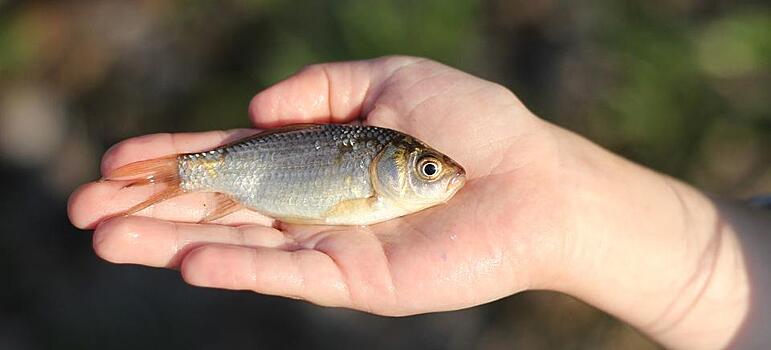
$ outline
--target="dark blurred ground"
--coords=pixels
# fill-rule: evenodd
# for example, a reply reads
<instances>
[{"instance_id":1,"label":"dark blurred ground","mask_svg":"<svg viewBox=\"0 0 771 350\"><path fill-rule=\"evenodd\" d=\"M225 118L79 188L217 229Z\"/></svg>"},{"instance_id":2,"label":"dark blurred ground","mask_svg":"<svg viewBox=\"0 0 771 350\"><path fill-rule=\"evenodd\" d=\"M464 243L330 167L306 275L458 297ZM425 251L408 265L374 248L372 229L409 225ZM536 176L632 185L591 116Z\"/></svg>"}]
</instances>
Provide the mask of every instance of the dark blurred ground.
<instances>
[{"instance_id":1,"label":"dark blurred ground","mask_svg":"<svg viewBox=\"0 0 771 350\"><path fill-rule=\"evenodd\" d=\"M742 197L771 190L771 7L767 1L677 0L624 1L598 0L575 2L549 0L485 1L306 1L0 1L0 271L0 349L174 348L363 348L478 349L538 348L645 349L657 347L634 331L578 301L552 293L530 292L470 310L397 319L384 318L247 293L199 289L186 286L175 272L109 264L93 256L89 233L71 228L66 217L66 196L77 184L98 177L98 158L109 145L130 136L161 131L184 131L247 127L246 105L253 94L304 65L329 60L349 60L396 53L427 56L503 84L515 91L537 114L575 131L629 158L722 195Z\"/></svg>"}]
</instances>

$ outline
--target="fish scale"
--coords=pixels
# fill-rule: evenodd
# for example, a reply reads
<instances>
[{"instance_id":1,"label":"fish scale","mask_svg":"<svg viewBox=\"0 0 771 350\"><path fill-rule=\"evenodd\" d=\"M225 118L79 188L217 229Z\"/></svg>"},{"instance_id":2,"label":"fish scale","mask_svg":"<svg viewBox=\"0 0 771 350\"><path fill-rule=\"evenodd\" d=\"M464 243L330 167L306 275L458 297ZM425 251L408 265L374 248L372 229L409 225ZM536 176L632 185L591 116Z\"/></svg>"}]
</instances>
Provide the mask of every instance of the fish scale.
<instances>
[{"instance_id":1,"label":"fish scale","mask_svg":"<svg viewBox=\"0 0 771 350\"><path fill-rule=\"evenodd\" d=\"M384 146L400 135L391 130L380 128L329 124L314 126L298 130L270 134L250 139L209 152L180 156L180 186L187 191L209 191L225 193L248 207L269 215L290 212L299 217L317 217L344 200L369 197L374 193L369 174L369 165Z\"/></svg>"}]
</instances>

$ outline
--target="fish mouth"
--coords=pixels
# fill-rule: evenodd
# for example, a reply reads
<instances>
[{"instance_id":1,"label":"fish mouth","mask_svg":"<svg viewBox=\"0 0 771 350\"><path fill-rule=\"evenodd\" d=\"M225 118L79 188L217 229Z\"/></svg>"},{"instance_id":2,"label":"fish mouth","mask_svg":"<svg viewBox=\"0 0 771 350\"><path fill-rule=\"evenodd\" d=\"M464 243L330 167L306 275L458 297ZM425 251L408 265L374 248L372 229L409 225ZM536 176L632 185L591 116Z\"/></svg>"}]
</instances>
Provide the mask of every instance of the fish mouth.
<instances>
[{"instance_id":1,"label":"fish mouth","mask_svg":"<svg viewBox=\"0 0 771 350\"><path fill-rule=\"evenodd\" d=\"M465 171L461 170L450 179L447 186L447 190L451 192L455 192L461 188L465 183Z\"/></svg>"}]
</instances>

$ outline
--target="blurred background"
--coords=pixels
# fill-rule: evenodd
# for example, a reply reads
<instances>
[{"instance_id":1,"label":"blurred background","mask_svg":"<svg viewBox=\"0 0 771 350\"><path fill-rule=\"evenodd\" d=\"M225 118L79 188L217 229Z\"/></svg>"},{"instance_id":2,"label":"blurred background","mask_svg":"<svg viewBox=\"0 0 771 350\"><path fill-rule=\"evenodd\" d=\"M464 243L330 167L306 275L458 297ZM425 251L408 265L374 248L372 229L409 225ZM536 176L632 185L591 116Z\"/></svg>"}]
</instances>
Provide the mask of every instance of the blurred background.
<instances>
[{"instance_id":1,"label":"blurred background","mask_svg":"<svg viewBox=\"0 0 771 350\"><path fill-rule=\"evenodd\" d=\"M430 57L509 87L537 114L636 161L721 195L743 197L771 191L771 6L768 1L705 0L571 1L542 0L314 1L0 1L0 279L0 349L138 349L166 347L244 349L272 348L569 349L649 349L657 346L628 327L574 299L553 293L529 292L469 310L396 319L320 307L273 297L187 287L176 272L104 263L91 252L90 233L73 229L66 219L66 197L78 184L97 178L100 155L112 144L125 138L152 132L209 130L248 126L246 107L252 95L306 64L334 60L350 60L397 53Z\"/></svg>"}]
</instances>

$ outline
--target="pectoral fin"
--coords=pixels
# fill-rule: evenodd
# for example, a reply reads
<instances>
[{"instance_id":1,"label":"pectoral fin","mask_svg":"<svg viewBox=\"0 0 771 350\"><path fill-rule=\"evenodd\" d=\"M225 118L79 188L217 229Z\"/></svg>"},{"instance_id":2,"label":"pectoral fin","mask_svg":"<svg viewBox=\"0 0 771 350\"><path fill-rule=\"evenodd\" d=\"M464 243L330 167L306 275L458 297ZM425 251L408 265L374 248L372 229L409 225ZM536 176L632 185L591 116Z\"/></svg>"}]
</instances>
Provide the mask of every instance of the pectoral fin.
<instances>
[{"instance_id":1,"label":"pectoral fin","mask_svg":"<svg viewBox=\"0 0 771 350\"><path fill-rule=\"evenodd\" d=\"M377 198L375 195L365 198L360 198L341 201L324 213L323 216L327 222L331 223L348 222L356 221L355 218L363 217L371 215L376 209Z\"/></svg>"}]
</instances>

